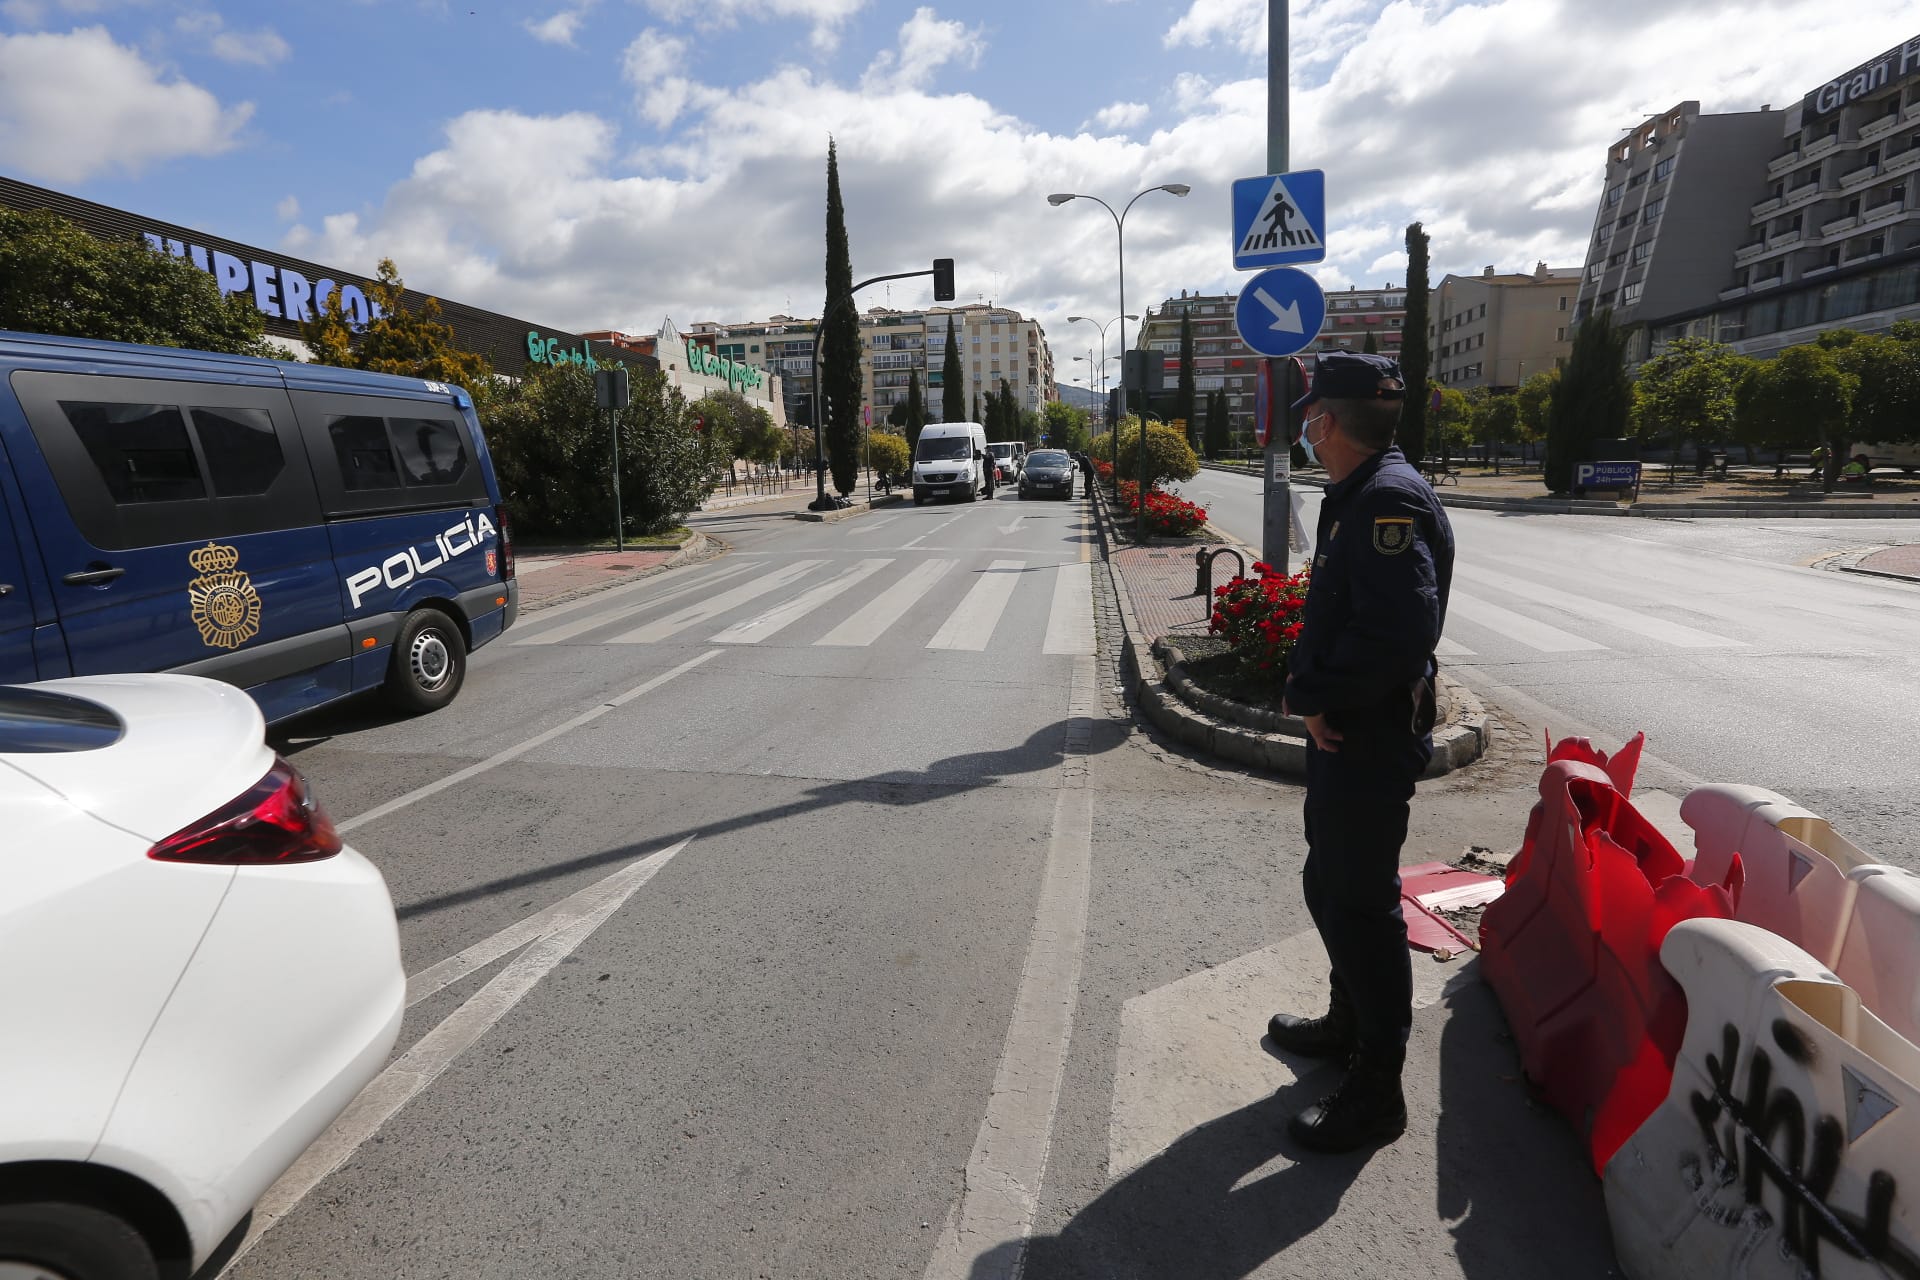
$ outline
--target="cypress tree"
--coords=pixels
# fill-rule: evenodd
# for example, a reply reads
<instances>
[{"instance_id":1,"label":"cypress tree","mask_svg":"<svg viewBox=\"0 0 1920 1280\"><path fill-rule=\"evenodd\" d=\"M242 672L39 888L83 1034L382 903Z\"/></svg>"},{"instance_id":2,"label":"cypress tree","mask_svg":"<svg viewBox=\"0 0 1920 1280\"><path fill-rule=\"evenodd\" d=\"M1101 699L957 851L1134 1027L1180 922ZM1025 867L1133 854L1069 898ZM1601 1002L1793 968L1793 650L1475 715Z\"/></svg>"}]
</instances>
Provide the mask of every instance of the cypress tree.
<instances>
[{"instance_id":1,"label":"cypress tree","mask_svg":"<svg viewBox=\"0 0 1920 1280\"><path fill-rule=\"evenodd\" d=\"M958 338L953 316L950 312L947 317L948 324L947 339L942 368L942 406L941 421L956 422L965 420L966 399L964 390L961 358L958 348Z\"/></svg>"},{"instance_id":2,"label":"cypress tree","mask_svg":"<svg viewBox=\"0 0 1920 1280\"><path fill-rule=\"evenodd\" d=\"M1197 410L1192 327L1189 308L1182 308L1179 354L1174 416L1184 422L1190 444L1198 445L1201 440L1200 423Z\"/></svg>"},{"instance_id":3,"label":"cypress tree","mask_svg":"<svg viewBox=\"0 0 1920 1280\"><path fill-rule=\"evenodd\" d=\"M1408 263L1405 315L1400 354L1401 372L1407 391L1397 438L1407 459L1417 464L1424 456L1428 394L1428 372L1432 359L1428 337L1429 315L1429 238L1418 221L1406 228Z\"/></svg>"},{"instance_id":4,"label":"cypress tree","mask_svg":"<svg viewBox=\"0 0 1920 1280\"><path fill-rule=\"evenodd\" d=\"M1624 436L1631 405L1631 390L1624 366L1625 333L1614 325L1610 309L1601 309L1579 325L1575 331L1571 353L1554 393L1548 424L1543 480L1548 491L1562 493L1571 490L1575 463L1585 460L1593 440Z\"/></svg>"},{"instance_id":5,"label":"cypress tree","mask_svg":"<svg viewBox=\"0 0 1920 1280\"><path fill-rule=\"evenodd\" d=\"M859 322L852 294L851 259L838 174L836 145L830 138L827 171L826 262L826 300L822 312L826 330L823 338L819 376L822 396L826 397L824 431L834 486L844 496L856 486L859 468L861 377Z\"/></svg>"},{"instance_id":6,"label":"cypress tree","mask_svg":"<svg viewBox=\"0 0 1920 1280\"><path fill-rule=\"evenodd\" d=\"M985 424L982 415L980 391L976 388L973 393L972 400L972 415L965 420Z\"/></svg>"},{"instance_id":7,"label":"cypress tree","mask_svg":"<svg viewBox=\"0 0 1920 1280\"><path fill-rule=\"evenodd\" d=\"M1021 430L1018 410L1012 391L1004 377L999 383L999 440L1010 440L1018 438Z\"/></svg>"},{"instance_id":8,"label":"cypress tree","mask_svg":"<svg viewBox=\"0 0 1920 1280\"><path fill-rule=\"evenodd\" d=\"M917 443L925 422L925 408L919 382L918 370L911 370L909 388L905 411L903 427L911 455L917 451Z\"/></svg>"},{"instance_id":9,"label":"cypress tree","mask_svg":"<svg viewBox=\"0 0 1920 1280\"><path fill-rule=\"evenodd\" d=\"M1366 333L1362 348L1363 353L1372 354L1378 353L1379 347L1374 331L1370 329Z\"/></svg>"},{"instance_id":10,"label":"cypress tree","mask_svg":"<svg viewBox=\"0 0 1920 1280\"><path fill-rule=\"evenodd\" d=\"M1206 456L1211 459L1218 457L1231 447L1225 393L1220 391L1208 393L1204 439Z\"/></svg>"}]
</instances>

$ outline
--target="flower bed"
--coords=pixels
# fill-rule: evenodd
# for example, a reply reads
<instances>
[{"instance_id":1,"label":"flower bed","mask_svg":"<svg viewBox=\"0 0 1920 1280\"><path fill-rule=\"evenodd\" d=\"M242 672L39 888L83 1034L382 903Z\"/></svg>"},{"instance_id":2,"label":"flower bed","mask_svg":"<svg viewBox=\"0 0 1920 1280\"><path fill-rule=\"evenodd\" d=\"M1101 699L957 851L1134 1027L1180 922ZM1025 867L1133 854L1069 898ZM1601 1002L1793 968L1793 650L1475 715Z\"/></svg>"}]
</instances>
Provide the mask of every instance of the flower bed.
<instances>
[{"instance_id":1,"label":"flower bed","mask_svg":"<svg viewBox=\"0 0 1920 1280\"><path fill-rule=\"evenodd\" d=\"M1304 625L1304 611L1309 575L1306 570L1290 575L1280 573L1264 562L1255 562L1253 578L1237 577L1216 589L1209 632L1226 640L1243 679L1276 692L1285 684L1287 658Z\"/></svg>"}]
</instances>

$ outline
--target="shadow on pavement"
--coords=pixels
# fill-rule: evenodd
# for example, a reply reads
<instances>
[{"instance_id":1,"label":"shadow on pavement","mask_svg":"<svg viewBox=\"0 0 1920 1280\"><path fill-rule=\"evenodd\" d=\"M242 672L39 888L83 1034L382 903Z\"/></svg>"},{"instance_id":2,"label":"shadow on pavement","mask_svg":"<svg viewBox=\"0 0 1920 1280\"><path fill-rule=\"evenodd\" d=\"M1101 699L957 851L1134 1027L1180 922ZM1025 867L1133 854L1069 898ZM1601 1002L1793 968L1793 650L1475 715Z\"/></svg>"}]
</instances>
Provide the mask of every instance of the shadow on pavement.
<instances>
[{"instance_id":1,"label":"shadow on pavement","mask_svg":"<svg viewBox=\"0 0 1920 1280\"><path fill-rule=\"evenodd\" d=\"M1191 1130L1166 1150L1114 1184L1071 1219L1057 1235L1036 1237L1027 1244L1024 1275L1036 1280L1241 1280L1331 1220L1342 1198L1373 1154L1367 1151L1333 1157L1310 1156L1242 1186L1243 1180L1277 1156L1302 1157L1284 1134L1285 1119L1331 1087L1335 1070L1327 1065L1270 1096ZM1012 1275L1020 1246L1010 1241L976 1260L970 1280L1001 1280ZM1349 1274L1368 1274L1363 1264Z\"/></svg>"},{"instance_id":2,"label":"shadow on pavement","mask_svg":"<svg viewBox=\"0 0 1920 1280\"><path fill-rule=\"evenodd\" d=\"M797 800L723 821L649 836L646 840L521 873L397 907L398 918L405 920L598 867L633 860L689 837L708 838L851 804L909 806L993 786L1005 779L1058 767L1066 758L1071 721L1061 720L1035 731L1021 744L1001 750L961 754L936 761L923 770L896 770L861 779L825 783L811 789ZM1075 745L1075 754L1090 756L1110 751L1126 741L1128 726L1098 716L1087 722L1087 742Z\"/></svg>"}]
</instances>

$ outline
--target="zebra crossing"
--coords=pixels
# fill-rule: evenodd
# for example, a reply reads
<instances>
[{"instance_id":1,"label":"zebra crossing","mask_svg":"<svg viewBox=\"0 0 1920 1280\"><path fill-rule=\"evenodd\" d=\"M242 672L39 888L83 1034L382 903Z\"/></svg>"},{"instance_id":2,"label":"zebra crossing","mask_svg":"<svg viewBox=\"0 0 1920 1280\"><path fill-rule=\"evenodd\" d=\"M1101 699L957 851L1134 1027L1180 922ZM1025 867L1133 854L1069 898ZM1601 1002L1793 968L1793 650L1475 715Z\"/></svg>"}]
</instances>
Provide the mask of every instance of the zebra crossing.
<instances>
[{"instance_id":1,"label":"zebra crossing","mask_svg":"<svg viewBox=\"0 0 1920 1280\"><path fill-rule=\"evenodd\" d=\"M1004 556L965 567L957 558L874 554L853 561L806 558L783 562L749 558L674 571L655 580L655 592L611 600L601 609L573 607L563 616L533 615L508 639L509 646L648 645L681 640L746 647L770 642L832 649L869 648L889 636L935 652L981 653L996 645L1036 644L1043 655L1076 656L1095 653L1091 564ZM1008 620L1023 592L1046 613L1045 629L1027 636Z\"/></svg>"}]
</instances>

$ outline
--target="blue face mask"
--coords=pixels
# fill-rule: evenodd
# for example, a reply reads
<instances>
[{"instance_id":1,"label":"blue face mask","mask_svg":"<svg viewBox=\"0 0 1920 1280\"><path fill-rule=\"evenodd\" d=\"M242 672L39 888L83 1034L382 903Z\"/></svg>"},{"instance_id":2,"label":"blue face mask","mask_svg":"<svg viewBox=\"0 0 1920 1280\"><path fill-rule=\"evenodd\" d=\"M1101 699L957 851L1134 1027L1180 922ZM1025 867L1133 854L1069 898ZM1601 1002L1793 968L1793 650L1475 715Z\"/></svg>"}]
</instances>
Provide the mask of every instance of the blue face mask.
<instances>
[{"instance_id":1,"label":"blue face mask","mask_svg":"<svg viewBox=\"0 0 1920 1280\"><path fill-rule=\"evenodd\" d=\"M1300 442L1302 449L1309 464L1318 465L1315 447L1311 439L1311 427L1313 423L1323 419L1326 415L1322 414L1304 421Z\"/></svg>"}]
</instances>

